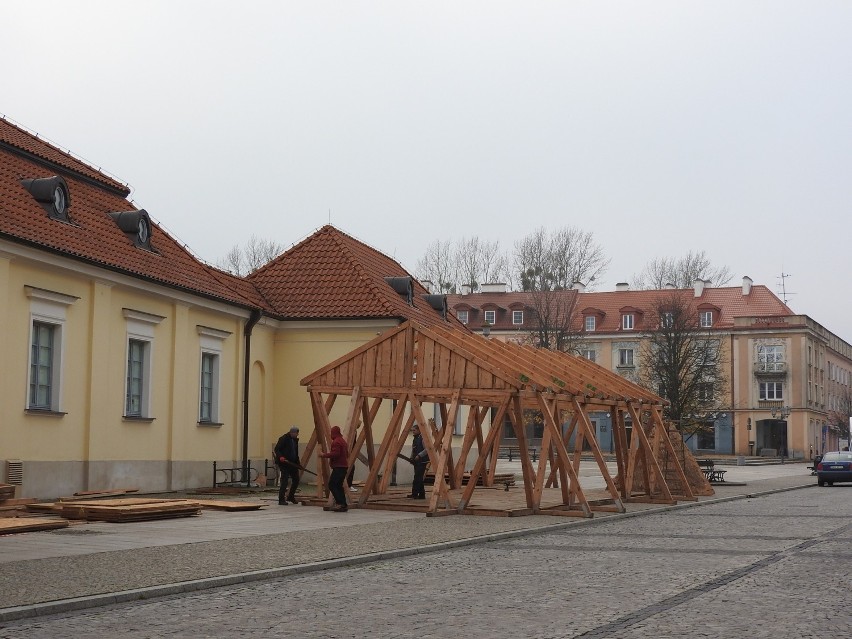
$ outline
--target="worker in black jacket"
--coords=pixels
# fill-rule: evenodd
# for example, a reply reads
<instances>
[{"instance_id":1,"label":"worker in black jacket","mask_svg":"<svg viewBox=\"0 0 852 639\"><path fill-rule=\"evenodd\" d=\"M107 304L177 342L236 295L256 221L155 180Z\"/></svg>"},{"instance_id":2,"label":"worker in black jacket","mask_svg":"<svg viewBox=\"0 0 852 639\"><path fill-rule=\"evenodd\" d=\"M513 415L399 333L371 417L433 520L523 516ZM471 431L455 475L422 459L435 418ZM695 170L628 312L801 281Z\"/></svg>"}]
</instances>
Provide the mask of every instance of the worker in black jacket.
<instances>
[{"instance_id":1,"label":"worker in black jacket","mask_svg":"<svg viewBox=\"0 0 852 639\"><path fill-rule=\"evenodd\" d=\"M429 460L427 452L425 448L418 424L414 423L411 429L413 437L411 461L414 467L414 475L411 494L406 497L416 499L425 499L424 477Z\"/></svg>"},{"instance_id":2,"label":"worker in black jacket","mask_svg":"<svg viewBox=\"0 0 852 639\"><path fill-rule=\"evenodd\" d=\"M299 428L293 425L287 433L280 437L274 448L275 461L280 470L279 505L285 505L289 502L296 504L295 492L299 484L300 476L300 465L298 445ZM289 482L289 493L287 490Z\"/></svg>"}]
</instances>

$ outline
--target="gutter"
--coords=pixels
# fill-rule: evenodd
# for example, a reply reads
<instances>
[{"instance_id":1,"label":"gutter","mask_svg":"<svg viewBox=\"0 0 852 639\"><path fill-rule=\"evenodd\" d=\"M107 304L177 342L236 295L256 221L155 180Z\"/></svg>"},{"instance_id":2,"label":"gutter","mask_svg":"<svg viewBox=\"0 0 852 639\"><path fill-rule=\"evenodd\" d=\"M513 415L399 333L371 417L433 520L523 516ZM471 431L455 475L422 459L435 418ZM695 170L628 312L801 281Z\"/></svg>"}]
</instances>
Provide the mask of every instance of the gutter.
<instances>
[{"instance_id":1,"label":"gutter","mask_svg":"<svg viewBox=\"0 0 852 639\"><path fill-rule=\"evenodd\" d=\"M250 483L250 477L248 455L249 411L250 373L251 363L251 337L254 326L259 322L263 315L262 310L256 309L251 312L250 318L246 321L244 332L245 345L244 368L243 397L243 429L242 448L243 456L242 461L243 475L247 487Z\"/></svg>"}]
</instances>

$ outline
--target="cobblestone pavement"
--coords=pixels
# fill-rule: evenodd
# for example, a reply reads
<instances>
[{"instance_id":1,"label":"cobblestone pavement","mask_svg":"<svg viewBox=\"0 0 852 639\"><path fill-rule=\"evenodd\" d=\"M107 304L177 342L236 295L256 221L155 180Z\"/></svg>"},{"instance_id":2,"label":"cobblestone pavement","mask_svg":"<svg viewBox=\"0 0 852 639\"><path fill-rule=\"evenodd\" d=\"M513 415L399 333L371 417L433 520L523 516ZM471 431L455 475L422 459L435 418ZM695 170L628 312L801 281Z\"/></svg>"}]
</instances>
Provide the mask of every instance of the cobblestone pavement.
<instances>
[{"instance_id":1,"label":"cobblestone pavement","mask_svg":"<svg viewBox=\"0 0 852 639\"><path fill-rule=\"evenodd\" d=\"M0 623L0 637L186 637L281 636L316 637L454 637L498 639L502 637L665 638L685 637L801 639L810 637L847 636L852 623L852 485L823 489L809 488L628 518L614 518L589 526L566 527L537 534L283 578L28 620Z\"/></svg>"}]
</instances>

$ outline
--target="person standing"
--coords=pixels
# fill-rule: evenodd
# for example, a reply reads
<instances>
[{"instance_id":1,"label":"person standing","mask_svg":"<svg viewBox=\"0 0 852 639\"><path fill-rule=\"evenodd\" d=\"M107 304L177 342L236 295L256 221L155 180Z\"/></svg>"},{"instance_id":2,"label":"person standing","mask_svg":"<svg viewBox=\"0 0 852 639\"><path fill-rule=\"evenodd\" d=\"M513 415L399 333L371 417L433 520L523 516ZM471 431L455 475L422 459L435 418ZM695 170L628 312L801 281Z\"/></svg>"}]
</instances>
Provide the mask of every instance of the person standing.
<instances>
[{"instance_id":1,"label":"person standing","mask_svg":"<svg viewBox=\"0 0 852 639\"><path fill-rule=\"evenodd\" d=\"M414 467L414 477L412 485L412 491L408 498L417 499L425 499L425 493L424 478L429 459L428 454L425 448L418 424L414 423L411 430L413 437L411 460Z\"/></svg>"},{"instance_id":2,"label":"person standing","mask_svg":"<svg viewBox=\"0 0 852 639\"><path fill-rule=\"evenodd\" d=\"M357 489L353 485L354 481L355 465L354 461L351 469L350 469L346 478L346 483L348 487L351 492L357 492ZM353 435L353 439L352 443L351 448L354 452L357 441L357 424L356 429Z\"/></svg>"},{"instance_id":3,"label":"person standing","mask_svg":"<svg viewBox=\"0 0 852 639\"><path fill-rule=\"evenodd\" d=\"M319 453L319 457L330 459L331 473L328 484L328 489L335 499L335 506L330 509L335 512L344 512L348 510L343 484L347 474L349 448L338 426L332 426L331 431L331 444L329 452Z\"/></svg>"},{"instance_id":4,"label":"person standing","mask_svg":"<svg viewBox=\"0 0 852 639\"><path fill-rule=\"evenodd\" d=\"M279 505L285 505L289 502L296 504L295 492L299 484L300 476L300 465L298 445L299 428L293 425L287 433L280 437L274 449L275 459L280 471L280 480L278 501ZM289 482L289 493L287 490Z\"/></svg>"}]
</instances>

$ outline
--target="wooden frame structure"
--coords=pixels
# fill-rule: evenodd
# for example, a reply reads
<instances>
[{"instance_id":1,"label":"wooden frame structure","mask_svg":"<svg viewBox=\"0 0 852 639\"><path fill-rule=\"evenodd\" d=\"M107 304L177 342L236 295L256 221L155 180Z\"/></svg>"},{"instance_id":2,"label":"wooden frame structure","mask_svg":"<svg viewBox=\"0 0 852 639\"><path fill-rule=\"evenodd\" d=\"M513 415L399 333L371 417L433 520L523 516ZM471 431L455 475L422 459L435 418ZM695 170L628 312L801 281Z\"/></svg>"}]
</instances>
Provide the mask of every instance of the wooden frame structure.
<instances>
[{"instance_id":1,"label":"wooden frame structure","mask_svg":"<svg viewBox=\"0 0 852 639\"><path fill-rule=\"evenodd\" d=\"M438 326L423 326L410 321L388 331L301 380L311 396L315 429L301 459L307 465L317 445L327 452L330 439L330 413L339 395L350 397L346 421L340 425L347 442L354 442L349 459L350 469L365 447L368 476L354 506L424 511L431 516L460 513L501 515L544 514L591 517L596 510L624 512L625 501L676 503L676 499L696 500L662 418L663 399L586 359L567 354L492 340L475 334ZM428 501L421 506L401 499L394 504L385 500L395 462L415 421L419 423L435 480ZM489 507L485 489L493 488L496 465L506 415L513 426L520 454L525 506L519 508ZM615 416L613 425L617 478L610 476L588 413L603 410ZM585 441L606 483L604 499L589 499L581 484L578 471ZM454 459L452 445L453 427L438 427L423 414L424 402L439 406L442 424L454 425L462 405L469 408L458 459ZM524 425L523 410L539 410L545 423L538 462L531 461ZM395 404L377 451L373 443L379 408L387 400ZM327 460L318 461L318 498L329 497L325 486L329 471ZM556 504L543 504L543 492L556 493ZM475 443L478 450L469 474L465 471ZM491 410L493 426L486 435L482 426ZM632 435L628 439L625 416L632 420ZM470 503L478 485L477 508ZM567 444L575 436L575 450L570 452ZM678 486L676 494L668 483Z\"/></svg>"}]
</instances>

